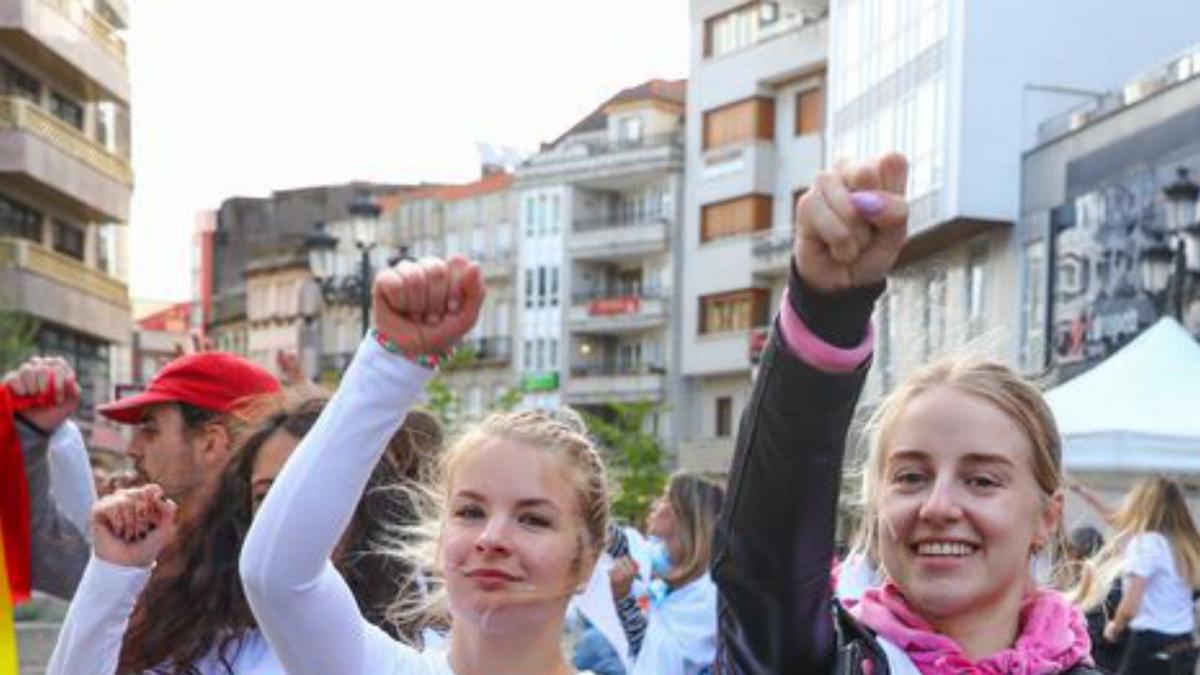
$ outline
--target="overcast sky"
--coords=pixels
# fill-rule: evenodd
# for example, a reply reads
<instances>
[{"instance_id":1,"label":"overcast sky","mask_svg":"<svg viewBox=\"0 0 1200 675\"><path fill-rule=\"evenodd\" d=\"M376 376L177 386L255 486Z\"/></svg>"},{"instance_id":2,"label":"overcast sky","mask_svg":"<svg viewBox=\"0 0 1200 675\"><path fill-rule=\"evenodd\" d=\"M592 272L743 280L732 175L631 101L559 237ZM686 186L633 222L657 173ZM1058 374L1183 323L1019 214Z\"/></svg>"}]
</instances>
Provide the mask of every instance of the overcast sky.
<instances>
[{"instance_id":1,"label":"overcast sky","mask_svg":"<svg viewBox=\"0 0 1200 675\"><path fill-rule=\"evenodd\" d=\"M361 179L390 182L469 181L478 176L477 140L530 149L555 137L616 91L654 77L686 78L689 34L687 0L431 0L133 0L128 52L132 78L135 187L132 206L131 293L137 299L187 300L191 237L197 213L235 195L263 196L272 190Z\"/></svg>"}]
</instances>

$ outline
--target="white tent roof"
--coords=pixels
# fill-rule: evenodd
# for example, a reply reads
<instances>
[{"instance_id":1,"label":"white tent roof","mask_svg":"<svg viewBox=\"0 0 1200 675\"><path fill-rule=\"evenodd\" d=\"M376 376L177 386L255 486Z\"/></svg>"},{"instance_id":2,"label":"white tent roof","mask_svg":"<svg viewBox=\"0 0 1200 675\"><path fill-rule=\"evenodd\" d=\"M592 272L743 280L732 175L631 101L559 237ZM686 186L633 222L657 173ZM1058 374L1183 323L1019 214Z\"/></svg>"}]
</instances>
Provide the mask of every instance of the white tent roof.
<instances>
[{"instance_id":1,"label":"white tent roof","mask_svg":"<svg viewBox=\"0 0 1200 675\"><path fill-rule=\"evenodd\" d=\"M1046 397L1054 414L1064 441L1064 465L1068 470L1087 471L1200 473L1200 346L1178 322L1171 318L1163 318L1130 343L1097 366L1047 393Z\"/></svg>"}]
</instances>

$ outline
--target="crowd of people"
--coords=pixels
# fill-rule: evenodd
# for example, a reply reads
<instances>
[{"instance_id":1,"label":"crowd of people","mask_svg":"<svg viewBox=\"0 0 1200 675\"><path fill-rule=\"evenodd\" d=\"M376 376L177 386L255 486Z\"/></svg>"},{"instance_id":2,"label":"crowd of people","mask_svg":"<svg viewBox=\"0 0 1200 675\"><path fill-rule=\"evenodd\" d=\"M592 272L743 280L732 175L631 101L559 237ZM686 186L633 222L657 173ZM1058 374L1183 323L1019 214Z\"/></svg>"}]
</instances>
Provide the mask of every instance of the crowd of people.
<instances>
[{"instance_id":1,"label":"crowd of people","mask_svg":"<svg viewBox=\"0 0 1200 675\"><path fill-rule=\"evenodd\" d=\"M474 326L486 292L478 265L462 257L402 262L376 276L372 326L336 390L326 394L292 373L283 382L239 356L204 350L174 359L137 395L102 406L97 412L134 429L127 453L137 472L129 487L92 483L82 439L70 421L79 401L75 376L62 359L34 358L3 380L12 397L39 402L12 414L27 475L31 583L39 590L73 600L48 669L55 675L138 673L203 675L496 674L694 675L711 673L1020 674L1191 674L1196 668L1194 593L1200 588L1200 539L1179 483L1159 476L1140 482L1117 507L1065 473L1055 420L1038 389L998 362L964 356L938 360L910 375L876 408L868 427L869 449L862 467L845 467L845 442L873 354L871 314L907 239L906 158L895 154L822 174L797 205L792 272L742 420L726 484L684 472L672 476L644 523L613 523L604 452L571 409L496 412L451 439L418 404L439 363ZM836 558L839 492L845 470L862 473L860 528L849 554ZM1064 503L1071 490L1093 507L1110 532L1090 528L1064 533Z\"/></svg>"}]
</instances>

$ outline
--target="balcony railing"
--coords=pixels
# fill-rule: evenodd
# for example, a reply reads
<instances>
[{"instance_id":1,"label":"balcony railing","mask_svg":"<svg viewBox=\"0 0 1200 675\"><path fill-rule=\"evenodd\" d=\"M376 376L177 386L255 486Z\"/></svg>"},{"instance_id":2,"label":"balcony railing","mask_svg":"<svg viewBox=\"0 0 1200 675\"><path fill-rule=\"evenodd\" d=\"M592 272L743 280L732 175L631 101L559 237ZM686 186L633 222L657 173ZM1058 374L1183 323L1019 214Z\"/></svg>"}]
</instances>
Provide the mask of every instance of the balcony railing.
<instances>
[{"instance_id":1,"label":"balcony railing","mask_svg":"<svg viewBox=\"0 0 1200 675\"><path fill-rule=\"evenodd\" d=\"M650 375L661 375L666 373L666 369L663 365L642 363L606 363L597 364L573 365L570 370L572 377L608 377Z\"/></svg>"},{"instance_id":2,"label":"balcony railing","mask_svg":"<svg viewBox=\"0 0 1200 675\"><path fill-rule=\"evenodd\" d=\"M65 286L127 309L130 305L127 287L121 281L98 270L87 266L71 257L54 252L34 242L9 238L0 238L0 265L15 265Z\"/></svg>"},{"instance_id":3,"label":"balcony railing","mask_svg":"<svg viewBox=\"0 0 1200 675\"><path fill-rule=\"evenodd\" d=\"M23 131L39 137L62 151L126 186L132 186L132 170L128 160L108 151L105 147L43 109L24 99L11 96L0 96L0 127Z\"/></svg>"},{"instance_id":4,"label":"balcony railing","mask_svg":"<svg viewBox=\"0 0 1200 675\"><path fill-rule=\"evenodd\" d=\"M587 288L577 290L571 294L574 304L591 303L595 301L611 300L616 301L623 301L628 298L639 299L661 299L666 295L663 289L659 288L645 289L636 288L624 289Z\"/></svg>"},{"instance_id":5,"label":"balcony railing","mask_svg":"<svg viewBox=\"0 0 1200 675\"><path fill-rule=\"evenodd\" d=\"M585 232L603 229L633 227L654 224L665 224L668 220L664 214L655 213L633 218L622 216L606 216L574 220L574 230L578 232Z\"/></svg>"},{"instance_id":6,"label":"balcony railing","mask_svg":"<svg viewBox=\"0 0 1200 675\"><path fill-rule=\"evenodd\" d=\"M126 55L126 43L117 33L117 29L77 0L42 0L52 7L69 20L79 26L105 48L124 61Z\"/></svg>"},{"instance_id":7,"label":"balcony railing","mask_svg":"<svg viewBox=\"0 0 1200 675\"><path fill-rule=\"evenodd\" d=\"M461 342L458 348L472 350L476 363L488 363L508 361L511 357L511 338L506 336L494 337L472 338Z\"/></svg>"}]
</instances>

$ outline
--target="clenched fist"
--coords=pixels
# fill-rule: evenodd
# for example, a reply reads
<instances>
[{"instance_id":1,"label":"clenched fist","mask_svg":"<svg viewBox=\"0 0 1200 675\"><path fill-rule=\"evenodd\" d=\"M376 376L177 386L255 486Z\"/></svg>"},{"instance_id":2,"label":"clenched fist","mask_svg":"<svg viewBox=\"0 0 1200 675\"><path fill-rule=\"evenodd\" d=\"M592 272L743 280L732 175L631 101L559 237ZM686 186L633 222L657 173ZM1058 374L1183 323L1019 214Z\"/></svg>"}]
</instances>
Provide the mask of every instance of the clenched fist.
<instances>
[{"instance_id":1,"label":"clenched fist","mask_svg":"<svg viewBox=\"0 0 1200 675\"><path fill-rule=\"evenodd\" d=\"M793 255L800 275L809 286L824 291L834 291L873 284L885 278L894 266L906 239L908 208L904 195L906 189L908 165L904 155L892 153L865 164L822 173L797 204Z\"/></svg>"},{"instance_id":2,"label":"clenched fist","mask_svg":"<svg viewBox=\"0 0 1200 675\"><path fill-rule=\"evenodd\" d=\"M150 567L174 536L176 505L166 497L159 485L151 484L142 487L119 490L97 502L92 508L92 522L95 557L107 562L128 567Z\"/></svg>"},{"instance_id":3,"label":"clenched fist","mask_svg":"<svg viewBox=\"0 0 1200 675\"><path fill-rule=\"evenodd\" d=\"M375 328L390 337L405 355L411 358L421 354L447 352L473 327L478 317L486 292L478 265L458 254L446 260L429 257L416 262L404 261L380 273L375 279L373 291L373 316Z\"/></svg>"}]
</instances>

